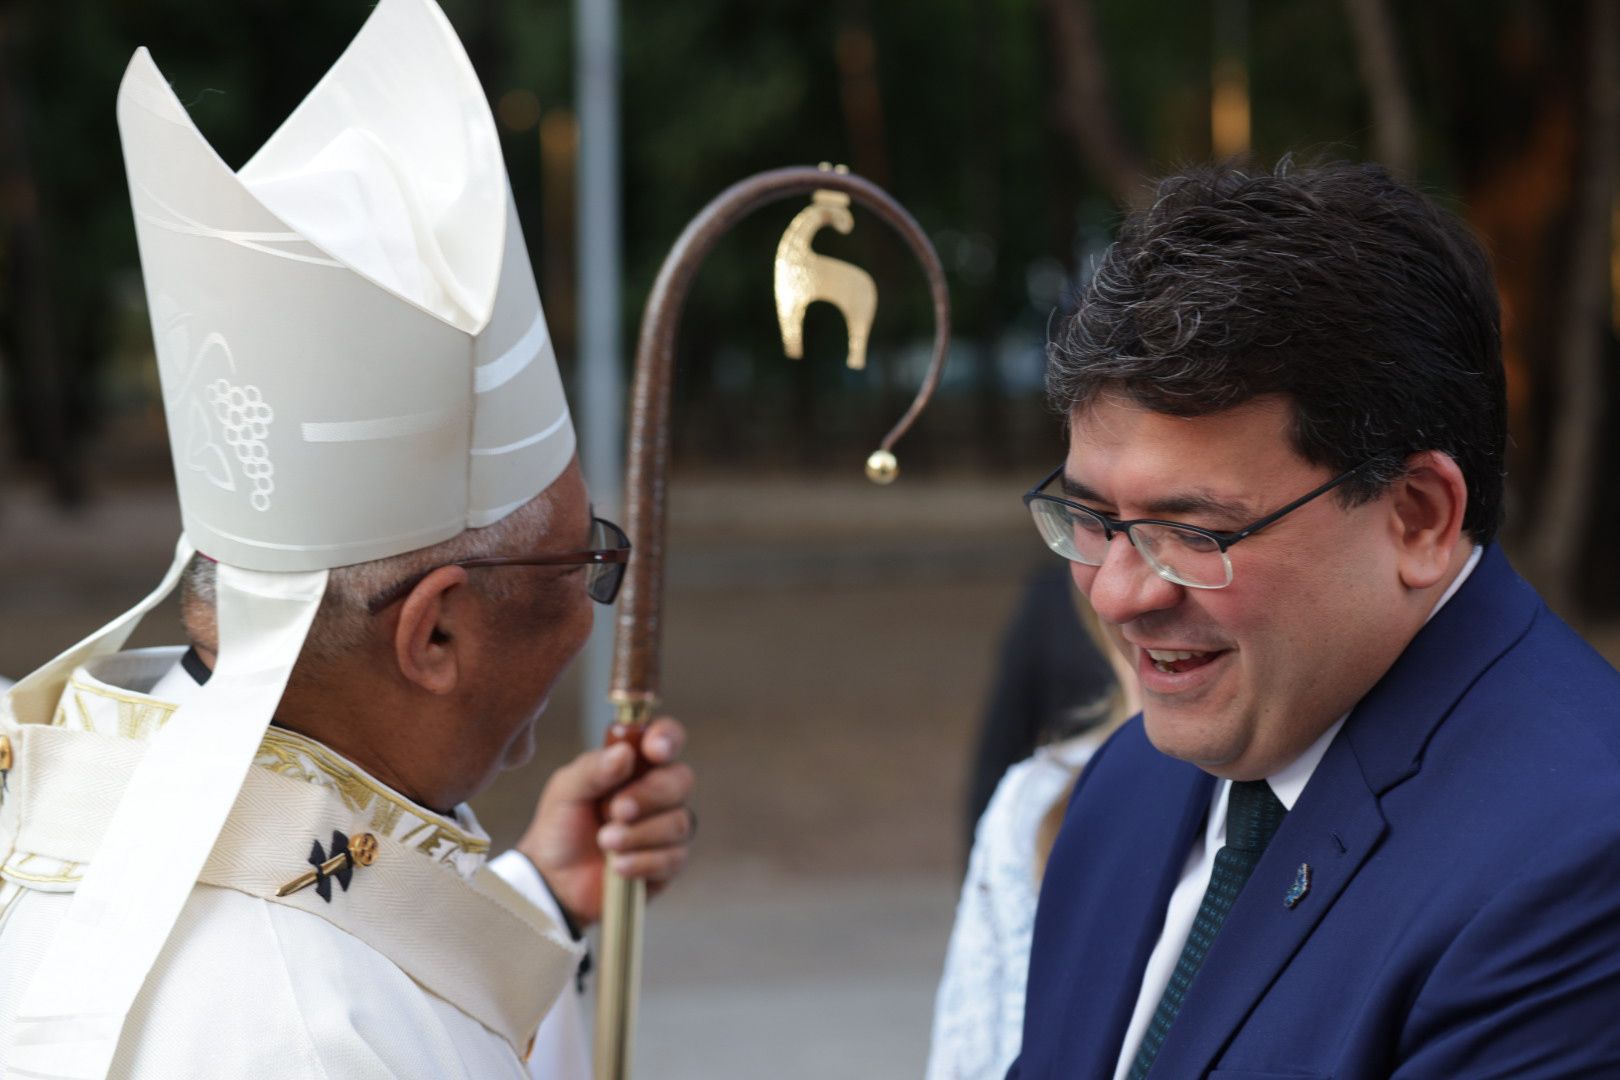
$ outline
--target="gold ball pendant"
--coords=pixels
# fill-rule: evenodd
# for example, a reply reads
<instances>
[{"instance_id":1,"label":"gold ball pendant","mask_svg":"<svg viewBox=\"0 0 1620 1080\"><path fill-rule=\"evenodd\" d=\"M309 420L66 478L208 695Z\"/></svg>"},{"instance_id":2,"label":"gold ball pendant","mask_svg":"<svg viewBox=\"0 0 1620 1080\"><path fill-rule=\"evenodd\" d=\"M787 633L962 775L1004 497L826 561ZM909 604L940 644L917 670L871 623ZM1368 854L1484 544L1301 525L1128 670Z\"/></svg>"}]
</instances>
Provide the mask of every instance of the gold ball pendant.
<instances>
[{"instance_id":1,"label":"gold ball pendant","mask_svg":"<svg viewBox=\"0 0 1620 1080\"><path fill-rule=\"evenodd\" d=\"M878 450L870 455L866 463L866 473L870 481L880 485L887 485L894 481L898 472L897 458L890 452L886 450Z\"/></svg>"}]
</instances>

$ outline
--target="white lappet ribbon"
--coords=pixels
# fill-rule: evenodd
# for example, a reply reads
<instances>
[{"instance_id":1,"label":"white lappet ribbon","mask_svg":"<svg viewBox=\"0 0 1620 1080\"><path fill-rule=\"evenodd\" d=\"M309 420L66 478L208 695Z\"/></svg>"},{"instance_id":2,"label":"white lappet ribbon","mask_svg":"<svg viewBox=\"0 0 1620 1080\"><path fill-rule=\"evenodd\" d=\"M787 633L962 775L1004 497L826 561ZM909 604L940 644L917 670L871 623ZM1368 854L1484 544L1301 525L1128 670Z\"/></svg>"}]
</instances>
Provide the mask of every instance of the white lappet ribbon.
<instances>
[{"instance_id":1,"label":"white lappet ribbon","mask_svg":"<svg viewBox=\"0 0 1620 1080\"><path fill-rule=\"evenodd\" d=\"M58 933L22 999L16 1023L10 1068L14 1076L55 1080L102 1080L110 1069L124 1023L218 837L282 695L325 590L329 572L267 573L219 564L216 589L220 641L216 672L193 700L174 713L152 741L134 774ZM127 637L141 616L170 590L190 552L185 543L160 592L65 655L94 654Z\"/></svg>"}]
</instances>

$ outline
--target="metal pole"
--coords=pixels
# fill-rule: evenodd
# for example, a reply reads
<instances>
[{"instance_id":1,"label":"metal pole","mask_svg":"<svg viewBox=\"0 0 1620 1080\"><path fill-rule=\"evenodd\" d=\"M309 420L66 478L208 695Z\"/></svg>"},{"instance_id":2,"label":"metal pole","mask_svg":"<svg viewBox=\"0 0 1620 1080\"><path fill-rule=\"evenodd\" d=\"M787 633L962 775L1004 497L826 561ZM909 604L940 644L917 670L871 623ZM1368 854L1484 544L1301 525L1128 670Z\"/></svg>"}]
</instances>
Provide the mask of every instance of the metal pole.
<instances>
[{"instance_id":1,"label":"metal pole","mask_svg":"<svg viewBox=\"0 0 1620 1080\"><path fill-rule=\"evenodd\" d=\"M577 394L580 407L581 461L598 515L616 518L621 513L625 406L621 332L621 267L618 0L575 0L576 91L579 139L577 198L578 317L579 345ZM599 746L615 715L607 699L612 663L614 620L599 616L585 651L582 729L585 746Z\"/></svg>"},{"instance_id":2,"label":"metal pole","mask_svg":"<svg viewBox=\"0 0 1620 1080\"><path fill-rule=\"evenodd\" d=\"M578 205L580 388L583 465L598 514L618 517L623 501L624 381L621 357L621 255L617 0L575 0L577 105L579 140ZM604 921L593 1066L598 1080L627 1080L630 1071L636 995L640 980L640 938L645 899L645 883L623 879L609 868L604 870ZM607 694L613 663L615 620L598 617L586 649L582 723L586 745L600 745L617 717Z\"/></svg>"}]
</instances>

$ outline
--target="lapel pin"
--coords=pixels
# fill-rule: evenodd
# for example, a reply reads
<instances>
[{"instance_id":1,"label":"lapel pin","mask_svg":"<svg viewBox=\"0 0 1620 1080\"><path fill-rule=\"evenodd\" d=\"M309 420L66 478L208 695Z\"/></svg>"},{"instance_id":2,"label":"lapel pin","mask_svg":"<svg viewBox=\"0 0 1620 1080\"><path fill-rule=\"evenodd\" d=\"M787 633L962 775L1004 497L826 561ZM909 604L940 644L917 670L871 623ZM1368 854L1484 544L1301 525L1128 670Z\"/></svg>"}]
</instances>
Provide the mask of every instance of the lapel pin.
<instances>
[{"instance_id":1,"label":"lapel pin","mask_svg":"<svg viewBox=\"0 0 1620 1080\"><path fill-rule=\"evenodd\" d=\"M1292 909L1309 893L1311 879L1311 869L1308 863L1302 863L1297 870L1295 879L1285 895L1283 902L1286 908Z\"/></svg>"},{"instance_id":2,"label":"lapel pin","mask_svg":"<svg viewBox=\"0 0 1620 1080\"><path fill-rule=\"evenodd\" d=\"M315 868L307 871L280 887L275 896L284 897L314 884L321 900L331 903L332 882L335 878L346 893L355 866L368 866L375 860L378 850L376 838L370 833L359 834L352 841L341 832L334 831L331 848L334 854L328 859L319 840L314 841L311 853L307 861Z\"/></svg>"}]
</instances>

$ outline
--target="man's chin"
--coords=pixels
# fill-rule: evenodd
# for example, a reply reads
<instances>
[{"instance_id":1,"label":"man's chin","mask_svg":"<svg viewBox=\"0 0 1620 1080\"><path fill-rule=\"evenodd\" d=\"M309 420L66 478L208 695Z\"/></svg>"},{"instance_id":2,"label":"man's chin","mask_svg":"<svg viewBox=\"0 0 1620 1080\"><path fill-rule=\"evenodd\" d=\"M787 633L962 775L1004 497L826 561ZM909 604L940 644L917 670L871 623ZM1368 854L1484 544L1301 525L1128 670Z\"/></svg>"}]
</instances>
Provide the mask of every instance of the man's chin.
<instances>
[{"instance_id":1,"label":"man's chin","mask_svg":"<svg viewBox=\"0 0 1620 1080\"><path fill-rule=\"evenodd\" d=\"M1207 719L1177 715L1175 711L1154 709L1150 702L1143 715L1144 730L1151 744L1161 753L1219 775L1222 768L1240 755L1242 749L1233 747L1231 739L1214 737Z\"/></svg>"},{"instance_id":2,"label":"man's chin","mask_svg":"<svg viewBox=\"0 0 1620 1080\"><path fill-rule=\"evenodd\" d=\"M506 750L501 759L499 767L501 771L507 771L523 767L533 759L536 749L536 735L537 725L549 706L549 694L538 706L530 719L519 728L507 745Z\"/></svg>"},{"instance_id":3,"label":"man's chin","mask_svg":"<svg viewBox=\"0 0 1620 1080\"><path fill-rule=\"evenodd\" d=\"M499 764L500 771L508 771L520 768L527 764L533 759L536 749L535 730L538 716L523 727L508 744Z\"/></svg>"}]
</instances>

